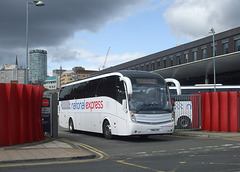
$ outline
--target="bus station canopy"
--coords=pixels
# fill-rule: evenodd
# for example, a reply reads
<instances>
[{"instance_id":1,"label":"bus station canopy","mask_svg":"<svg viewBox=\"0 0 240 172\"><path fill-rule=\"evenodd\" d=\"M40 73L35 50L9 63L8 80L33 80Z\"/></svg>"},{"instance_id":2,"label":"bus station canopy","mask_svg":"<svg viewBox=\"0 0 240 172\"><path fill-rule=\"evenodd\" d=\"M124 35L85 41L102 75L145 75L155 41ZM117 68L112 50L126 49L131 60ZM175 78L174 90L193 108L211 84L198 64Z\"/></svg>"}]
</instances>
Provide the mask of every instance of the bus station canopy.
<instances>
[{"instance_id":1,"label":"bus station canopy","mask_svg":"<svg viewBox=\"0 0 240 172\"><path fill-rule=\"evenodd\" d=\"M208 58L196 61L170 67L162 69L156 70L154 72L158 73L164 77L165 78L185 79L190 78L200 77L204 77L208 75L213 75L213 57L209 58ZM226 73L230 72L239 71L240 69L240 53L239 51L237 52L231 53L218 56L215 57L215 68L216 74Z\"/></svg>"}]
</instances>

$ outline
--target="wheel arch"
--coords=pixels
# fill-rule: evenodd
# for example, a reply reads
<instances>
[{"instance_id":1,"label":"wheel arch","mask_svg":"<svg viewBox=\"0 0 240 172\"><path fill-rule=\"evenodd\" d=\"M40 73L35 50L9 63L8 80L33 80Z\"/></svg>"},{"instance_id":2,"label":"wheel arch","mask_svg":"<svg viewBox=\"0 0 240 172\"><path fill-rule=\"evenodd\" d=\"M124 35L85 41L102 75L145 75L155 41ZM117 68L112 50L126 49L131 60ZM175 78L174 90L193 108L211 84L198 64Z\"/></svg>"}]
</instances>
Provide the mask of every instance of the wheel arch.
<instances>
[{"instance_id":1,"label":"wheel arch","mask_svg":"<svg viewBox=\"0 0 240 172\"><path fill-rule=\"evenodd\" d=\"M184 115L180 116L177 120L177 128L187 128L187 129L191 128L192 121L190 117L186 115ZM188 125L184 126L182 124L183 121L186 125L186 121Z\"/></svg>"},{"instance_id":2,"label":"wheel arch","mask_svg":"<svg viewBox=\"0 0 240 172\"><path fill-rule=\"evenodd\" d=\"M71 115L68 120L68 128L70 132L74 132L75 128L76 128L75 123L75 121L73 117ZM70 128L70 121L72 121L72 126L73 124L72 129L72 131Z\"/></svg>"},{"instance_id":3,"label":"wheel arch","mask_svg":"<svg viewBox=\"0 0 240 172\"><path fill-rule=\"evenodd\" d=\"M110 126L111 124L111 122L109 118L105 117L106 118L103 118L101 126L102 126L101 129L102 127L102 131L103 133L104 124L105 122L109 122Z\"/></svg>"}]
</instances>

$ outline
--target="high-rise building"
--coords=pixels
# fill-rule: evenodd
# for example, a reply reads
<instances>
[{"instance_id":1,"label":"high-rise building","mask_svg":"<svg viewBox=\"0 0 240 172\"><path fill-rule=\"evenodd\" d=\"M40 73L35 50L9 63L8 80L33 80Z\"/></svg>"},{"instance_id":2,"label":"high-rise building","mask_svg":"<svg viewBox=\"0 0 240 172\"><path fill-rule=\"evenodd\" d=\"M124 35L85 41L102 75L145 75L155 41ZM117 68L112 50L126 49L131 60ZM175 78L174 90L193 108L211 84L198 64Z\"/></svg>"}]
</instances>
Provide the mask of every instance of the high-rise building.
<instances>
[{"instance_id":1,"label":"high-rise building","mask_svg":"<svg viewBox=\"0 0 240 172\"><path fill-rule=\"evenodd\" d=\"M47 77L47 51L43 50L35 49L37 50L30 50L29 57L29 79L30 83L35 84L43 85L44 82Z\"/></svg>"}]
</instances>

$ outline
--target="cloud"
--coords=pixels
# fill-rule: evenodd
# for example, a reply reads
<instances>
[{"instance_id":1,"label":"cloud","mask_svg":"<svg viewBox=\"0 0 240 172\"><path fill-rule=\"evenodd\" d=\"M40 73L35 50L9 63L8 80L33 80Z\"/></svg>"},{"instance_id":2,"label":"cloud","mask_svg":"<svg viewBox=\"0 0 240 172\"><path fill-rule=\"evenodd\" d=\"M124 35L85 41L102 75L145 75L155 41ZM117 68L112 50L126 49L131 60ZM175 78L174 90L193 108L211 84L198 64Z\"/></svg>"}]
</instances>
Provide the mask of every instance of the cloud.
<instances>
[{"instance_id":1,"label":"cloud","mask_svg":"<svg viewBox=\"0 0 240 172\"><path fill-rule=\"evenodd\" d=\"M41 7L37 7L33 5L29 4L29 49L32 49L42 47L45 49L53 49L56 45L56 49L60 50L61 46L69 39L73 38L75 33L84 30L92 32L97 32L109 22L124 18L131 14L131 10L137 6L148 2L149 0L104 0L44 0L45 6ZM16 54L18 54L20 63L24 64L25 55L24 50L26 46L25 41L26 33L26 5L28 0L1 0L0 3L0 48L0 63L12 63L10 59L15 58ZM65 60L64 57L68 60L70 55L74 58L82 57L85 52L71 49L69 52L65 47L65 55L50 54L52 61L60 56L60 60Z\"/></svg>"},{"instance_id":2,"label":"cloud","mask_svg":"<svg viewBox=\"0 0 240 172\"><path fill-rule=\"evenodd\" d=\"M29 4L29 50L34 49L43 49L48 51L48 63L51 68L62 65L63 67L67 66L71 66L70 61L77 65L92 69L96 69L103 65L106 55L101 53L101 47L93 42L87 37L81 37L76 39L76 35L84 31L88 32L97 33L90 36L95 36L102 31L103 28L109 24L116 24L119 20L122 22L130 17L137 20L139 16L143 19L141 24L136 23L138 30L143 29L144 21L150 12L154 12L160 16L166 7L167 8L163 15L174 36L179 40L185 38L195 39L208 36L211 26L215 29L216 33L239 26L240 11L239 11L240 1L236 0L166 0L76 0L43 0L46 6L38 7ZM8 63L13 65L17 54L19 63L22 67L26 62L26 43L25 39L26 35L26 5L29 0L0 0L0 65ZM131 52L121 53L126 50L121 50L120 55L111 50L105 66L108 67L144 56L144 52ZM108 42L105 40L96 41L107 44L106 47L115 43L115 47L120 47L123 43L116 39L129 32L136 32L136 27L132 27L129 22L129 27L119 30L112 36L110 32L107 36L113 38L115 42L111 44L111 40ZM137 45L146 44L138 34L132 34L137 36L130 38L136 40ZM158 21L154 19L154 23L148 27L152 30L144 30L145 35L149 34L153 35L152 29ZM165 24L161 22L161 26Z\"/></svg>"},{"instance_id":3,"label":"cloud","mask_svg":"<svg viewBox=\"0 0 240 172\"><path fill-rule=\"evenodd\" d=\"M89 58L88 60L89 62L93 62L93 61L98 63L100 68L102 68L104 64L105 60L106 60L105 68L107 68L113 66L117 64L123 63L139 58L147 55L146 53L142 52L137 52L133 53L129 53L117 54L112 54L110 53L107 57L106 59L106 55L97 56L94 58Z\"/></svg>"},{"instance_id":4,"label":"cloud","mask_svg":"<svg viewBox=\"0 0 240 172\"><path fill-rule=\"evenodd\" d=\"M64 62L68 61L79 61L79 60L94 56L94 54L93 52L82 49L78 49L67 45L59 45L61 46L48 47L48 51L52 53L48 55L48 60L52 62L60 62L60 61L64 63Z\"/></svg>"},{"instance_id":5,"label":"cloud","mask_svg":"<svg viewBox=\"0 0 240 172\"><path fill-rule=\"evenodd\" d=\"M210 0L212 1L206 0L175 0L169 8L165 11L163 15L172 32L178 40L184 37L187 37L191 39L196 39L207 36L209 31L213 27L217 33L226 30L239 26L240 10L239 12L240 1L232 0Z\"/></svg>"}]
</instances>

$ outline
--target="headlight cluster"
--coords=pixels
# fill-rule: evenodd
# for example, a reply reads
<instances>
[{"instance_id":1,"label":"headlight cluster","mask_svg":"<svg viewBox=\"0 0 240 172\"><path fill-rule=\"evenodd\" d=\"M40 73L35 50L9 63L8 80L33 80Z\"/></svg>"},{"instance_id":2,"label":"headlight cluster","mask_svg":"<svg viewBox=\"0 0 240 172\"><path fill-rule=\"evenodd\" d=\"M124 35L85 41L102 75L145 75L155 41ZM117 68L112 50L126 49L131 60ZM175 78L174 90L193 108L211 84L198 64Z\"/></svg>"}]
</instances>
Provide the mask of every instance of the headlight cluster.
<instances>
[{"instance_id":1,"label":"headlight cluster","mask_svg":"<svg viewBox=\"0 0 240 172\"><path fill-rule=\"evenodd\" d=\"M130 117L133 122L136 122L136 118L133 112L130 112Z\"/></svg>"},{"instance_id":2,"label":"headlight cluster","mask_svg":"<svg viewBox=\"0 0 240 172\"><path fill-rule=\"evenodd\" d=\"M172 118L173 122L175 118L175 113L176 112L172 111Z\"/></svg>"}]
</instances>

